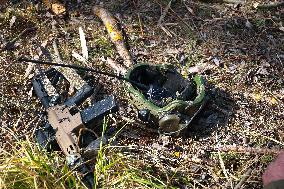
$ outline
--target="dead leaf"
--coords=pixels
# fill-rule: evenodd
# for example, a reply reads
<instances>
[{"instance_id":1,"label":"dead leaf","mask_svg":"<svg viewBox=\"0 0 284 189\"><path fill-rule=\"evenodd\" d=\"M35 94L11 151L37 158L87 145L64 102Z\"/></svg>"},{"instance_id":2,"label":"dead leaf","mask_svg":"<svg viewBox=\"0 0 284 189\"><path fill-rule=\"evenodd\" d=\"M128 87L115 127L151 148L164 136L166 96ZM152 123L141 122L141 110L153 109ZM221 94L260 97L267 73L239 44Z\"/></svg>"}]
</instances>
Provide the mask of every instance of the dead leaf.
<instances>
[{"instance_id":1,"label":"dead leaf","mask_svg":"<svg viewBox=\"0 0 284 189\"><path fill-rule=\"evenodd\" d=\"M51 10L54 14L59 15L65 13L66 10L63 4L56 0L43 0L43 2L47 8Z\"/></svg>"},{"instance_id":2,"label":"dead leaf","mask_svg":"<svg viewBox=\"0 0 284 189\"><path fill-rule=\"evenodd\" d=\"M57 3L55 3L51 5L51 10L57 15L59 15L65 13L66 10L65 9L64 5Z\"/></svg>"},{"instance_id":3,"label":"dead leaf","mask_svg":"<svg viewBox=\"0 0 284 189\"><path fill-rule=\"evenodd\" d=\"M10 21L10 27L11 29L14 24L16 20L16 16L12 16L11 20Z\"/></svg>"},{"instance_id":4,"label":"dead leaf","mask_svg":"<svg viewBox=\"0 0 284 189\"><path fill-rule=\"evenodd\" d=\"M261 100L263 97L264 96L260 93L255 92L255 93L252 94L252 98L257 102L261 101Z\"/></svg>"}]
</instances>

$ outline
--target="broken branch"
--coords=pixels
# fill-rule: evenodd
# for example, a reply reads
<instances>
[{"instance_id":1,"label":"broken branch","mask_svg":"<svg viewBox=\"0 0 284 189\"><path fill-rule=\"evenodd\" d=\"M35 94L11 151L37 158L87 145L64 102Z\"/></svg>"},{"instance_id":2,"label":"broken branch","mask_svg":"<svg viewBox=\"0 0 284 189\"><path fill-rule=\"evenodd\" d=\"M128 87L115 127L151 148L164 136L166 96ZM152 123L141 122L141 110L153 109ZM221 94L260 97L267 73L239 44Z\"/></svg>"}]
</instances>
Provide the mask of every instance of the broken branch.
<instances>
[{"instance_id":1,"label":"broken branch","mask_svg":"<svg viewBox=\"0 0 284 189\"><path fill-rule=\"evenodd\" d=\"M242 186L251 175L252 171L252 170L250 167L242 177L238 184L233 188L236 189L240 189Z\"/></svg>"},{"instance_id":2,"label":"broken branch","mask_svg":"<svg viewBox=\"0 0 284 189\"><path fill-rule=\"evenodd\" d=\"M158 25L160 26L164 20L165 17L169 10L171 6L172 0L170 0L164 11L162 13L158 21Z\"/></svg>"},{"instance_id":3,"label":"broken branch","mask_svg":"<svg viewBox=\"0 0 284 189\"><path fill-rule=\"evenodd\" d=\"M114 18L112 14L105 9L101 7L97 6L94 6L93 9L94 14L100 18L104 24L106 28L110 38L112 42L115 46L118 52L118 53L124 61L126 67L129 67L133 65L133 62L132 57L125 44L123 35L122 30L121 26L120 28L120 23Z\"/></svg>"},{"instance_id":4,"label":"broken branch","mask_svg":"<svg viewBox=\"0 0 284 189\"><path fill-rule=\"evenodd\" d=\"M17 41L24 35L29 32L33 31L34 30L38 28L36 27L30 27L32 28L27 28L24 30L16 37L12 40L8 42L1 48L0 53L4 51L12 49L14 46L14 45L16 42Z\"/></svg>"},{"instance_id":5,"label":"broken branch","mask_svg":"<svg viewBox=\"0 0 284 189\"><path fill-rule=\"evenodd\" d=\"M224 146L210 147L204 150L212 151L229 152L231 151L241 153L258 154L277 154L281 151L277 149L262 148L246 147L241 146L225 145Z\"/></svg>"},{"instance_id":6,"label":"broken branch","mask_svg":"<svg viewBox=\"0 0 284 189\"><path fill-rule=\"evenodd\" d=\"M284 6L284 1L280 2L265 4L257 5L257 7L255 8L260 9L270 9L277 8L283 6Z\"/></svg>"}]
</instances>

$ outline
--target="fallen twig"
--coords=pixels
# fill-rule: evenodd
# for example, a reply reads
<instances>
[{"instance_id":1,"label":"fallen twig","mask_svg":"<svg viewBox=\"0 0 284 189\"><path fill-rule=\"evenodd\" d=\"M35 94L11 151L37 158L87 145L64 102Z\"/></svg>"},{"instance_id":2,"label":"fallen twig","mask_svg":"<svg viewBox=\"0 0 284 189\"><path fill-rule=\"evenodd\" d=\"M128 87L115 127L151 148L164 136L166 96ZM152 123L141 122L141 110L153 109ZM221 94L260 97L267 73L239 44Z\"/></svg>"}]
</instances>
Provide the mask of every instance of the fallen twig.
<instances>
[{"instance_id":1,"label":"fallen twig","mask_svg":"<svg viewBox=\"0 0 284 189\"><path fill-rule=\"evenodd\" d=\"M170 37L172 37L172 36L171 32L162 25L159 25L162 30Z\"/></svg>"},{"instance_id":2,"label":"fallen twig","mask_svg":"<svg viewBox=\"0 0 284 189\"><path fill-rule=\"evenodd\" d=\"M193 15L195 15L194 10L193 12L193 8L192 10L189 6L187 6L184 0L183 3L183 4L189 12Z\"/></svg>"},{"instance_id":3,"label":"fallen twig","mask_svg":"<svg viewBox=\"0 0 284 189\"><path fill-rule=\"evenodd\" d=\"M119 64L114 60L108 57L107 58L106 62L109 67L113 69L113 70L119 74L125 75L127 71L123 66Z\"/></svg>"},{"instance_id":4,"label":"fallen twig","mask_svg":"<svg viewBox=\"0 0 284 189\"><path fill-rule=\"evenodd\" d=\"M85 64L86 64L87 60L82 56L76 52L74 51L72 51L72 56L77 60Z\"/></svg>"},{"instance_id":5,"label":"fallen twig","mask_svg":"<svg viewBox=\"0 0 284 189\"><path fill-rule=\"evenodd\" d=\"M39 59L43 54L43 53L42 49L46 47L48 41L47 40L45 41L36 49L38 54L35 58L34 56L34 59ZM30 76L34 69L35 65L36 64L29 63L27 69L25 71L24 77L26 78L30 77ZM33 77L33 74L32 75Z\"/></svg>"},{"instance_id":6,"label":"fallen twig","mask_svg":"<svg viewBox=\"0 0 284 189\"><path fill-rule=\"evenodd\" d=\"M74 88L78 90L78 89L82 88L82 87L85 83L79 76L74 69L68 68L63 68L59 67L61 68L56 68L59 69L62 73L63 71L64 75L70 83L70 89L69 93L72 94L74 89ZM62 59L60 55L56 41L56 39L54 39L53 43L53 47L55 54L55 60L58 62L63 63Z\"/></svg>"},{"instance_id":7,"label":"fallen twig","mask_svg":"<svg viewBox=\"0 0 284 189\"><path fill-rule=\"evenodd\" d=\"M283 6L284 6L284 1L280 2L266 4L260 4L255 7L258 9L270 9L277 8Z\"/></svg>"},{"instance_id":8,"label":"fallen twig","mask_svg":"<svg viewBox=\"0 0 284 189\"><path fill-rule=\"evenodd\" d=\"M0 53L4 51L13 49L14 46L16 42L17 41L25 34L28 32L30 32L38 28L36 27L30 27L32 28L27 28L22 31L19 35L10 41L8 42L1 48Z\"/></svg>"},{"instance_id":9,"label":"fallen twig","mask_svg":"<svg viewBox=\"0 0 284 189\"><path fill-rule=\"evenodd\" d=\"M55 38L53 41L53 47L55 55L55 58L56 62L62 62L62 59L59 52L56 40Z\"/></svg>"},{"instance_id":10,"label":"fallen twig","mask_svg":"<svg viewBox=\"0 0 284 189\"><path fill-rule=\"evenodd\" d=\"M223 173L227 180L227 182L229 185L230 183L231 189L233 185L232 182L231 178L229 178L228 173L223 160L220 152L218 148L218 155L220 163L220 165L222 169Z\"/></svg>"},{"instance_id":11,"label":"fallen twig","mask_svg":"<svg viewBox=\"0 0 284 189\"><path fill-rule=\"evenodd\" d=\"M180 16L178 15L180 14L178 14L170 7L171 12L175 15L173 16L176 16L182 23L183 21L183 25L184 23L188 28L192 30L192 27Z\"/></svg>"},{"instance_id":12,"label":"fallen twig","mask_svg":"<svg viewBox=\"0 0 284 189\"><path fill-rule=\"evenodd\" d=\"M83 27L79 27L79 34L81 43L82 53L83 57L87 60L88 60L88 50L85 36L84 32L82 28Z\"/></svg>"},{"instance_id":13,"label":"fallen twig","mask_svg":"<svg viewBox=\"0 0 284 189\"><path fill-rule=\"evenodd\" d=\"M160 17L158 21L158 24L157 25L170 37L172 37L172 35L170 31L166 28L165 24L163 24L164 19L167 14L171 8L172 0L170 0L170 1L166 7L165 8Z\"/></svg>"},{"instance_id":14,"label":"fallen twig","mask_svg":"<svg viewBox=\"0 0 284 189\"><path fill-rule=\"evenodd\" d=\"M129 67L133 65L133 62L132 57L125 44L124 38L123 35L122 28L120 27L120 23L116 20L112 14L105 9L101 7L97 6L94 6L93 9L94 14L100 18L104 24L106 28L110 38L113 43L116 47L118 53L124 61L126 67Z\"/></svg>"},{"instance_id":15,"label":"fallen twig","mask_svg":"<svg viewBox=\"0 0 284 189\"><path fill-rule=\"evenodd\" d=\"M252 171L252 170L250 167L242 177L238 184L233 188L236 189L240 189L242 186L251 175Z\"/></svg>"},{"instance_id":16,"label":"fallen twig","mask_svg":"<svg viewBox=\"0 0 284 189\"><path fill-rule=\"evenodd\" d=\"M165 17L169 10L171 6L172 0L170 0L164 11L162 13L158 21L158 25L160 26L164 20Z\"/></svg>"},{"instance_id":17,"label":"fallen twig","mask_svg":"<svg viewBox=\"0 0 284 189\"><path fill-rule=\"evenodd\" d=\"M223 0L224 3L235 4L245 4L245 1L241 0Z\"/></svg>"},{"instance_id":18,"label":"fallen twig","mask_svg":"<svg viewBox=\"0 0 284 189\"><path fill-rule=\"evenodd\" d=\"M246 147L241 146L225 145L226 146L209 147L204 150L211 151L229 152L231 151L241 153L258 154L277 154L281 151L277 149L262 148Z\"/></svg>"},{"instance_id":19,"label":"fallen twig","mask_svg":"<svg viewBox=\"0 0 284 189\"><path fill-rule=\"evenodd\" d=\"M141 35L144 36L143 27L142 21L141 20L140 15L141 14L137 13L139 23Z\"/></svg>"}]
</instances>

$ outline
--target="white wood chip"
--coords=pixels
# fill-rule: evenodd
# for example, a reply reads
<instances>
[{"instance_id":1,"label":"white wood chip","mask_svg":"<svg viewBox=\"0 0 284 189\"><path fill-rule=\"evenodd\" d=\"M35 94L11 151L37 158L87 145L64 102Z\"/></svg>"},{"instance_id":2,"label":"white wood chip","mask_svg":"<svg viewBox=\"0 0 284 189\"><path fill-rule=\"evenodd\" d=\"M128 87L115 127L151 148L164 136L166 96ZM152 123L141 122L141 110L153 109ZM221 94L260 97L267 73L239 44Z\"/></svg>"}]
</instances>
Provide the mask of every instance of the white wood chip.
<instances>
[{"instance_id":1,"label":"white wood chip","mask_svg":"<svg viewBox=\"0 0 284 189\"><path fill-rule=\"evenodd\" d=\"M82 56L76 52L74 51L72 51L72 56L77 60L81 62L86 63L86 59Z\"/></svg>"},{"instance_id":2,"label":"white wood chip","mask_svg":"<svg viewBox=\"0 0 284 189\"><path fill-rule=\"evenodd\" d=\"M83 31L82 27L79 27L79 32L81 44L82 52L83 57L87 60L88 60L88 52L87 45L84 32Z\"/></svg>"}]
</instances>

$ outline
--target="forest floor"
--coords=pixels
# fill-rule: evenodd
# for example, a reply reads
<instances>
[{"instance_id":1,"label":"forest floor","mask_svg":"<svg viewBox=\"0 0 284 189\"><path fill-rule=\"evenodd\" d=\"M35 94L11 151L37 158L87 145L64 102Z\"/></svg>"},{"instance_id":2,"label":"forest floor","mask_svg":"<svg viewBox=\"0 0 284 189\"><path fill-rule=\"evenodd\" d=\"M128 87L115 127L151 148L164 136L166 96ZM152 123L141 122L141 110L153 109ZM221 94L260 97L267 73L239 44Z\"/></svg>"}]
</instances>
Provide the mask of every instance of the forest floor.
<instances>
[{"instance_id":1,"label":"forest floor","mask_svg":"<svg viewBox=\"0 0 284 189\"><path fill-rule=\"evenodd\" d=\"M136 62L148 62L156 64L171 63L183 74L200 74L205 78L208 102L201 113L188 128L186 137L161 136L138 120L135 108L128 103L128 97L119 86L122 86L120 81L101 76L94 76L104 88L105 94L115 94L120 104L120 111L108 118L107 126L123 130L117 137L118 146L114 147L108 146L97 162L96 175L97 187L116 188L234 188L239 184L243 188L262 188L261 176L266 167L284 147L284 68L284 7L268 8L256 8L271 1L249 1L244 4L206 3L199 1L173 1L159 26L158 22L169 2L164 0L104 0L100 4L114 14L120 21L127 36L131 54ZM91 11L94 2L83 3L80 8L71 10L68 17L55 15L41 3L37 5L25 1L0 8L0 42L1 48L27 28L35 28L18 38L13 46L0 52L0 151L0 187L7 188L38 188L67 187L65 182L69 174L54 171L63 169L64 159L61 153L42 158L53 172L50 177L42 177L35 162L27 164L27 161L34 161L30 154L43 155L35 150L33 136L35 128L43 123L43 110L38 100L31 93L31 73L27 74L27 65L17 64L17 58L23 55L32 58L38 57L40 46L53 54L52 41L56 39L64 62L78 62L71 56L72 51L81 52L78 28L82 27L86 37L90 62L89 67L98 68L109 71L105 64L106 57L110 57L117 61L121 62L103 24ZM26 148L28 142L29 153L24 153L21 148ZM242 184L238 182L247 174L249 175ZM43 60L48 60L48 56L44 54L39 57ZM28 171L20 177L20 169ZM12 159L16 157L27 159L25 161ZM73 184L74 187L80 188L80 184ZM56 25L57 31L51 28Z\"/></svg>"}]
</instances>

